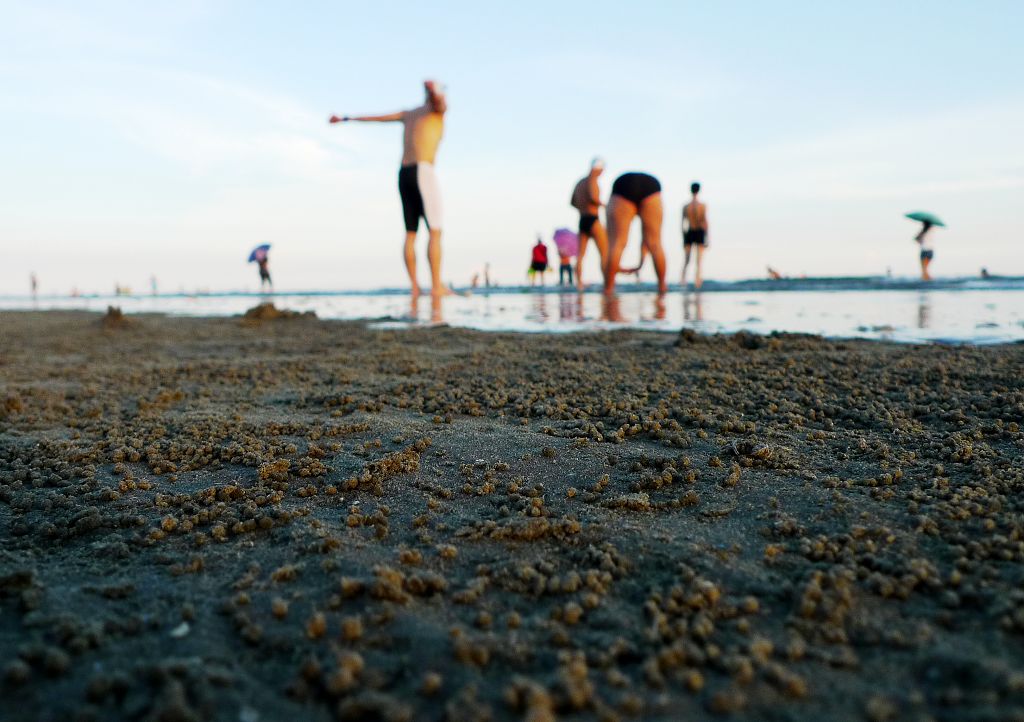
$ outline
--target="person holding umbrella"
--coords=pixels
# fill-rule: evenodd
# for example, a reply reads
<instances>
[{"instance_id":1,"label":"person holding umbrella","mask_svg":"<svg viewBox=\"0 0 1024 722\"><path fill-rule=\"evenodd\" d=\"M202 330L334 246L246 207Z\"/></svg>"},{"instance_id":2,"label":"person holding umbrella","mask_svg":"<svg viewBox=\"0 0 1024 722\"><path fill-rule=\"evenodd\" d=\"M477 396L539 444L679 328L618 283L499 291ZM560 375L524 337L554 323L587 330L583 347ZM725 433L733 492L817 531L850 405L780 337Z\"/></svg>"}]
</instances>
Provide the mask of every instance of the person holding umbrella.
<instances>
[{"instance_id":1,"label":"person holding umbrella","mask_svg":"<svg viewBox=\"0 0 1024 722\"><path fill-rule=\"evenodd\" d=\"M934 214L919 211L906 214L906 217L922 223L921 231L913 238L920 246L921 279L929 282L932 278L929 272L929 267L934 257L934 251L929 233L934 226L945 227L944 223Z\"/></svg>"},{"instance_id":2,"label":"person holding umbrella","mask_svg":"<svg viewBox=\"0 0 1024 722\"><path fill-rule=\"evenodd\" d=\"M553 238L560 257L559 280L559 286L573 285L573 275L572 258L580 253L580 239L577 234L566 228L561 228L555 231Z\"/></svg>"},{"instance_id":3,"label":"person holding umbrella","mask_svg":"<svg viewBox=\"0 0 1024 722\"><path fill-rule=\"evenodd\" d=\"M420 218L424 219L429 233L428 256L432 277L432 294L436 296L453 294L452 290L441 281L441 255L442 207L440 189L434 167L437 151L443 135L447 102L441 84L434 80L426 80L423 85L426 97L424 104L416 108L383 115L343 116L331 115L329 123L352 122L399 122L403 124L403 153L398 181L406 232L404 255L413 295L418 296L420 292L416 271L415 241Z\"/></svg>"},{"instance_id":4,"label":"person holding umbrella","mask_svg":"<svg viewBox=\"0 0 1024 722\"><path fill-rule=\"evenodd\" d=\"M270 274L268 268L268 252L271 244L263 244L253 249L250 255L248 261L257 263L259 271L260 283L260 289L262 293L267 288L272 292L273 286Z\"/></svg>"}]
</instances>

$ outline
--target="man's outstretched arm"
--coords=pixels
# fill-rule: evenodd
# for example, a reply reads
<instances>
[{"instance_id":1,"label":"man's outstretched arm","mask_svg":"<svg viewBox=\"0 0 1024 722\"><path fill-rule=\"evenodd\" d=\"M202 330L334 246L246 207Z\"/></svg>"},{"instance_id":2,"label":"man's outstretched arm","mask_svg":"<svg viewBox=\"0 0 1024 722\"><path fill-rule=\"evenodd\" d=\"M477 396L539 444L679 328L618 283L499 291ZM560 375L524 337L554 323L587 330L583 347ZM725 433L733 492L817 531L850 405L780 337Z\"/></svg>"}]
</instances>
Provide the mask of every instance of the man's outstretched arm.
<instances>
[{"instance_id":1,"label":"man's outstretched arm","mask_svg":"<svg viewBox=\"0 0 1024 722\"><path fill-rule=\"evenodd\" d=\"M359 116L342 116L332 115L329 119L329 123L348 122L354 121L363 122L394 122L402 120L404 112L396 112L391 114Z\"/></svg>"}]
</instances>

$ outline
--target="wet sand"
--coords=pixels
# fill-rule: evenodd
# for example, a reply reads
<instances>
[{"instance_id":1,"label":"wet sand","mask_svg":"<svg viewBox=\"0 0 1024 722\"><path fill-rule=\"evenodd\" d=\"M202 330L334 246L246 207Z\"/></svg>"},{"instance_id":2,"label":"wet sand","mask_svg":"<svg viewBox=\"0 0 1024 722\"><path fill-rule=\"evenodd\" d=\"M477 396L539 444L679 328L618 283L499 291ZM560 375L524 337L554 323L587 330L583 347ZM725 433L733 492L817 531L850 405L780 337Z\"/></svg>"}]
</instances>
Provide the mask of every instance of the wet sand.
<instances>
[{"instance_id":1,"label":"wet sand","mask_svg":"<svg viewBox=\"0 0 1024 722\"><path fill-rule=\"evenodd\" d=\"M0 669L4 719L183 720L672 720L713 718L789 720L1024 720L1024 390L1024 346L961 347L915 346L801 337L703 336L630 331L563 336L484 333L440 327L389 331L307 317L197 319L54 312L0 314Z\"/></svg>"}]
</instances>

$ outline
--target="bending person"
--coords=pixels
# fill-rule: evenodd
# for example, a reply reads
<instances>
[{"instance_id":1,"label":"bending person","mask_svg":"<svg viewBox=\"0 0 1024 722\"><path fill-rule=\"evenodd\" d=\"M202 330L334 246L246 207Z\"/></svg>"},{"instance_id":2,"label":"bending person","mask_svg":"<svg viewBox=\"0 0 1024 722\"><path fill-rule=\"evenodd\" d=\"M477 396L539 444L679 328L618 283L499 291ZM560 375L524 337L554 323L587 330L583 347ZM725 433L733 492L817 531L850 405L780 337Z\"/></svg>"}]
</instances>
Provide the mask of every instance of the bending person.
<instances>
[{"instance_id":1,"label":"bending person","mask_svg":"<svg viewBox=\"0 0 1024 722\"><path fill-rule=\"evenodd\" d=\"M599 252L602 271L606 265L608 242L606 233L599 217L599 210L602 205L598 180L604 169L605 164L603 158L597 157L592 162L589 174L577 182L571 198L571 205L579 211L580 215L578 230L579 234L579 249L576 262L576 279L579 290L583 289L582 265L589 239L593 238Z\"/></svg>"},{"instance_id":2,"label":"bending person","mask_svg":"<svg viewBox=\"0 0 1024 722\"><path fill-rule=\"evenodd\" d=\"M620 263L628 238L630 226L634 218L640 217L642 232L642 249L652 257L657 275L659 293L666 293L666 263L661 241L661 232L663 213L660 182L654 177L646 173L633 172L620 175L614 183L606 214L608 225L608 257L605 269L605 293L614 292L616 276L620 270Z\"/></svg>"},{"instance_id":3,"label":"bending person","mask_svg":"<svg viewBox=\"0 0 1024 722\"><path fill-rule=\"evenodd\" d=\"M443 135L445 114L447 109L446 99L440 85L436 81L428 80L423 83L426 97L424 104L414 109L383 115L330 117L329 123L356 121L365 122L401 122L404 128L402 165L399 173L398 184L402 203L406 233L404 255L413 295L420 293L416 270L415 242L420 218L424 218L429 234L428 255L432 279L432 293L436 295L453 293L441 280L441 258L442 206L439 186L434 169L437 150Z\"/></svg>"}]
</instances>

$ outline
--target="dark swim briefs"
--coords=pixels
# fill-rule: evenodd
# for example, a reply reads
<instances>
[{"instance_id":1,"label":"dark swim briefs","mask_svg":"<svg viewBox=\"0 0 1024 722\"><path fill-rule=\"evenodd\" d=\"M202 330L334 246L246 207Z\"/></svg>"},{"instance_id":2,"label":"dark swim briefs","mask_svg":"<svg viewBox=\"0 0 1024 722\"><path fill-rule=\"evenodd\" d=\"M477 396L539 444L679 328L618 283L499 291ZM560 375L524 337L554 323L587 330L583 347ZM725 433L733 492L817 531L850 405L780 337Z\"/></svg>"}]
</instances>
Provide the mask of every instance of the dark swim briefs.
<instances>
[{"instance_id":1,"label":"dark swim briefs","mask_svg":"<svg viewBox=\"0 0 1024 722\"><path fill-rule=\"evenodd\" d=\"M535 272L539 272L544 273L547 269L547 263L540 261L533 261L531 264L531 269Z\"/></svg>"},{"instance_id":2,"label":"dark swim briefs","mask_svg":"<svg viewBox=\"0 0 1024 722\"><path fill-rule=\"evenodd\" d=\"M706 231L703 229L691 229L684 232L684 246L697 245L704 246L706 242Z\"/></svg>"},{"instance_id":3,"label":"dark swim briefs","mask_svg":"<svg viewBox=\"0 0 1024 722\"><path fill-rule=\"evenodd\" d=\"M599 219L597 215L587 214L581 214L578 228L580 235L592 235L592 229L595 223L597 223Z\"/></svg>"},{"instance_id":4,"label":"dark swim briefs","mask_svg":"<svg viewBox=\"0 0 1024 722\"><path fill-rule=\"evenodd\" d=\"M661 191L660 182L654 177L646 173L630 172L620 176L615 180L611 191L612 195L617 195L629 201L638 206L648 197Z\"/></svg>"},{"instance_id":5,"label":"dark swim briefs","mask_svg":"<svg viewBox=\"0 0 1024 722\"><path fill-rule=\"evenodd\" d=\"M442 210L439 188L433 166L429 163L422 162L414 165L405 165L400 168L398 182L404 217L405 227L408 232L417 232L420 217L424 218L429 230L441 230Z\"/></svg>"},{"instance_id":6,"label":"dark swim briefs","mask_svg":"<svg viewBox=\"0 0 1024 722\"><path fill-rule=\"evenodd\" d=\"M922 250L920 253L920 258L922 261L927 260L932 260L935 253L931 250Z\"/></svg>"}]
</instances>

